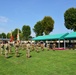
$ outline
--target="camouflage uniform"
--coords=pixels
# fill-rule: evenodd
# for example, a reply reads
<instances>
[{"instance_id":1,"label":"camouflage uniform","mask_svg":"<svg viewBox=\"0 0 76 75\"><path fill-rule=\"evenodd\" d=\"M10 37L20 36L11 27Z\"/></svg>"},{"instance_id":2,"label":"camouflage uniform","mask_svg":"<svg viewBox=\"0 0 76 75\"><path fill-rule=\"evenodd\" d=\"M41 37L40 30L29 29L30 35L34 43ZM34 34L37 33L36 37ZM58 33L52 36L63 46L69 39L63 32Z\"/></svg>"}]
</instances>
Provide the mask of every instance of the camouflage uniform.
<instances>
[{"instance_id":1,"label":"camouflage uniform","mask_svg":"<svg viewBox=\"0 0 76 75\"><path fill-rule=\"evenodd\" d=\"M8 51L9 53L8 47L8 43L5 43L4 45L5 55L6 59L8 56Z\"/></svg>"},{"instance_id":2,"label":"camouflage uniform","mask_svg":"<svg viewBox=\"0 0 76 75\"><path fill-rule=\"evenodd\" d=\"M9 43L8 46L9 53L11 53L11 45Z\"/></svg>"},{"instance_id":3,"label":"camouflage uniform","mask_svg":"<svg viewBox=\"0 0 76 75\"><path fill-rule=\"evenodd\" d=\"M17 42L15 42L15 54L17 58L19 55L19 43Z\"/></svg>"},{"instance_id":4,"label":"camouflage uniform","mask_svg":"<svg viewBox=\"0 0 76 75\"><path fill-rule=\"evenodd\" d=\"M41 46L42 51L44 51L44 43L42 41Z\"/></svg>"},{"instance_id":5,"label":"camouflage uniform","mask_svg":"<svg viewBox=\"0 0 76 75\"><path fill-rule=\"evenodd\" d=\"M1 54L3 54L4 48L4 44L2 42L0 46Z\"/></svg>"},{"instance_id":6,"label":"camouflage uniform","mask_svg":"<svg viewBox=\"0 0 76 75\"><path fill-rule=\"evenodd\" d=\"M51 44L47 43L47 50L50 50L50 45Z\"/></svg>"},{"instance_id":7,"label":"camouflage uniform","mask_svg":"<svg viewBox=\"0 0 76 75\"><path fill-rule=\"evenodd\" d=\"M55 51L56 44L54 42L53 45L53 51Z\"/></svg>"},{"instance_id":8,"label":"camouflage uniform","mask_svg":"<svg viewBox=\"0 0 76 75\"><path fill-rule=\"evenodd\" d=\"M30 56L30 42L28 42L26 46L27 46L26 51L26 57L29 58Z\"/></svg>"},{"instance_id":9,"label":"camouflage uniform","mask_svg":"<svg viewBox=\"0 0 76 75\"><path fill-rule=\"evenodd\" d=\"M35 46L33 42L31 45L32 49L33 52L35 48L33 47Z\"/></svg>"},{"instance_id":10,"label":"camouflage uniform","mask_svg":"<svg viewBox=\"0 0 76 75\"><path fill-rule=\"evenodd\" d=\"M38 42L36 45L36 52L39 52L40 43Z\"/></svg>"}]
</instances>

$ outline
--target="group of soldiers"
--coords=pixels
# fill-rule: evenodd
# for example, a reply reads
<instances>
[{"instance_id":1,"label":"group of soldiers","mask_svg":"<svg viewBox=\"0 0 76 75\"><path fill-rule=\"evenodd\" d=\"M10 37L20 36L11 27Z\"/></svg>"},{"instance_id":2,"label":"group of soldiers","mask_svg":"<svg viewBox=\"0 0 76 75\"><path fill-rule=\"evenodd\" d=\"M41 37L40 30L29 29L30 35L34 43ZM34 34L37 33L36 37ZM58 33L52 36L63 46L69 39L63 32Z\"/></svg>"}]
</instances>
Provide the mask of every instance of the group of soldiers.
<instances>
[{"instance_id":1,"label":"group of soldiers","mask_svg":"<svg viewBox=\"0 0 76 75\"><path fill-rule=\"evenodd\" d=\"M8 57L8 53L12 52L11 51L10 46L11 45L7 43L9 42L5 41L5 43L3 42L1 42L0 46L0 50L2 55L5 54L6 59Z\"/></svg>"},{"instance_id":2,"label":"group of soldiers","mask_svg":"<svg viewBox=\"0 0 76 75\"><path fill-rule=\"evenodd\" d=\"M22 44L21 42L17 41L16 40L14 44L8 43L6 40L5 44L3 41L0 45L0 51L1 55L5 55L6 58L8 58L10 53L12 53L12 45L14 47L15 51L15 56L18 57L20 56L19 52L20 48L22 51L22 49L26 50L26 57L29 58L31 57L30 52L36 50L34 51L39 52L41 48L42 51L44 51L45 47L45 43L43 42L32 43L28 41L27 42L27 43ZM50 51L50 44L48 42L46 47L48 51L49 49ZM56 48L55 42L52 46L52 49L55 50L55 46Z\"/></svg>"}]
</instances>

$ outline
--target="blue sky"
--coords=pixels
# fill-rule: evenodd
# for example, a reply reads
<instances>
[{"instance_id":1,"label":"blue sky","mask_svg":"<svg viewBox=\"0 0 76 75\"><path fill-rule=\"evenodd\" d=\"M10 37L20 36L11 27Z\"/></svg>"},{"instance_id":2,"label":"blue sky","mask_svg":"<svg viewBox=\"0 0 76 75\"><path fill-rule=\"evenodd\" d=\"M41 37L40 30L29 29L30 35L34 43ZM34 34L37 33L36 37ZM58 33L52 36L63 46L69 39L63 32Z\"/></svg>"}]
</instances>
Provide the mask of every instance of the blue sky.
<instances>
[{"instance_id":1,"label":"blue sky","mask_svg":"<svg viewBox=\"0 0 76 75\"><path fill-rule=\"evenodd\" d=\"M64 25L64 14L66 10L72 7L76 8L76 0L0 0L0 33L4 32L7 33L12 31L10 30L13 30L17 28L22 29L23 25L29 25L31 28L32 33L31 34L34 38L35 34L32 29L33 29L33 28L36 23L37 22L43 19L45 15L46 16L51 16L55 22L54 27L54 29L52 33L49 34L56 34L60 33L71 32L71 30L66 29Z\"/></svg>"}]
</instances>

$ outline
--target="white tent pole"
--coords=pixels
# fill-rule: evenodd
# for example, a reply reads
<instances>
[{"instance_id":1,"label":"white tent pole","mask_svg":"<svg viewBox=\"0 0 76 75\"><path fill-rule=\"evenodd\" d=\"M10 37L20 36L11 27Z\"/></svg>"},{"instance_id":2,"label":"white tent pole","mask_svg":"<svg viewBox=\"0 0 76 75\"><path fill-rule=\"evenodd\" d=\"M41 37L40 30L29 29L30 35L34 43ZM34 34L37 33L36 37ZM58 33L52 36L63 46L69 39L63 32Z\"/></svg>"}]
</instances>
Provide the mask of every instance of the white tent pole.
<instances>
[{"instance_id":1,"label":"white tent pole","mask_svg":"<svg viewBox=\"0 0 76 75\"><path fill-rule=\"evenodd\" d=\"M60 48L60 41L59 39L58 48Z\"/></svg>"},{"instance_id":2,"label":"white tent pole","mask_svg":"<svg viewBox=\"0 0 76 75\"><path fill-rule=\"evenodd\" d=\"M66 47L65 38L64 41L64 50Z\"/></svg>"}]
</instances>

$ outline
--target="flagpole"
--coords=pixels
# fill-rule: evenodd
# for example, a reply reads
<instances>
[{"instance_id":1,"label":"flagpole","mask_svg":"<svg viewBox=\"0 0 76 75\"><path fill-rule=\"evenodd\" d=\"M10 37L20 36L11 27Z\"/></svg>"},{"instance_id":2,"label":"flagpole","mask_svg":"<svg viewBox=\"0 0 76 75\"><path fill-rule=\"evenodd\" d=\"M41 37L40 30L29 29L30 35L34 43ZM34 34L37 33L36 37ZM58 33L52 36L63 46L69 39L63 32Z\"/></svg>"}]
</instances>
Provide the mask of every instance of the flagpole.
<instances>
[{"instance_id":1,"label":"flagpole","mask_svg":"<svg viewBox=\"0 0 76 75\"><path fill-rule=\"evenodd\" d=\"M11 29L10 41L11 42L13 42L12 30Z\"/></svg>"},{"instance_id":2,"label":"flagpole","mask_svg":"<svg viewBox=\"0 0 76 75\"><path fill-rule=\"evenodd\" d=\"M17 37L17 41L20 41L19 36L19 30L18 28Z\"/></svg>"}]
</instances>

